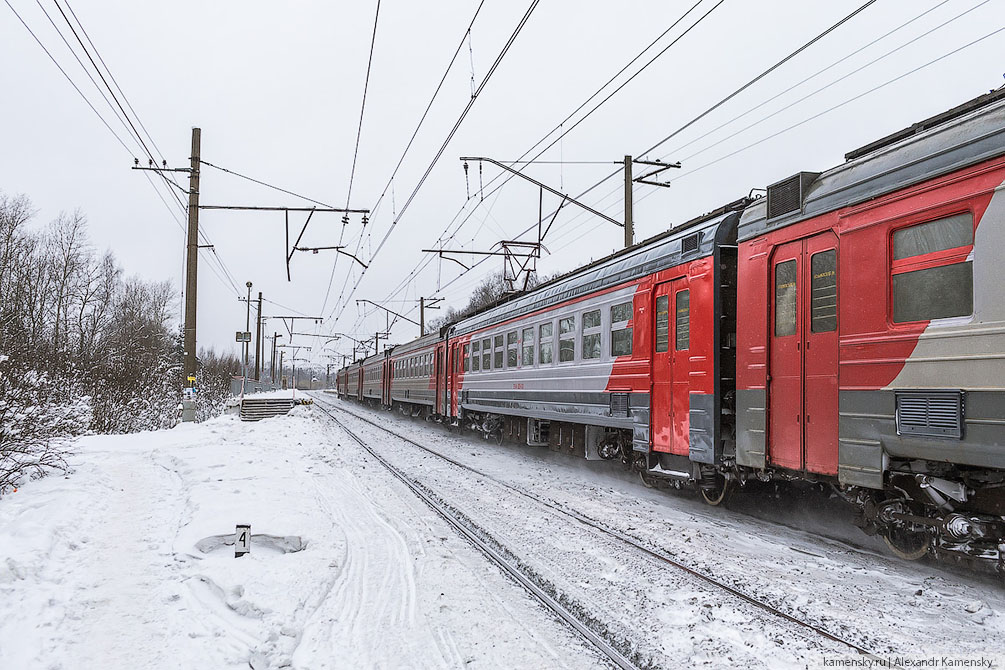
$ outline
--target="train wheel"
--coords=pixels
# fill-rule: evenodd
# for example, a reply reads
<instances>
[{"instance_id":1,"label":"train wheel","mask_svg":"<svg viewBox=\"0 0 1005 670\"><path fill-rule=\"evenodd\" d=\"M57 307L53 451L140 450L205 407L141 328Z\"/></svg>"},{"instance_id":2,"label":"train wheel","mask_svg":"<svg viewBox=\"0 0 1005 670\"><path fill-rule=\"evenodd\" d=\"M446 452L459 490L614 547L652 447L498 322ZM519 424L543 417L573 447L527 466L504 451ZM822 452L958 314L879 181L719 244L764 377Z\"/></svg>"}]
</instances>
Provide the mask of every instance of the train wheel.
<instances>
[{"instance_id":1,"label":"train wheel","mask_svg":"<svg viewBox=\"0 0 1005 670\"><path fill-rule=\"evenodd\" d=\"M927 555L930 542L929 538L926 534L891 527L883 538L889 549L897 556L902 559L912 561L918 560Z\"/></svg>"},{"instance_id":2,"label":"train wheel","mask_svg":"<svg viewBox=\"0 0 1005 670\"><path fill-rule=\"evenodd\" d=\"M709 488L699 486L699 491L704 502L711 506L717 506L722 505L727 502L733 489L733 482L719 474L715 474L715 487Z\"/></svg>"},{"instance_id":3,"label":"train wheel","mask_svg":"<svg viewBox=\"0 0 1005 670\"><path fill-rule=\"evenodd\" d=\"M649 475L646 470L639 470L640 478L642 482L646 488L657 488L657 480Z\"/></svg>"}]
</instances>

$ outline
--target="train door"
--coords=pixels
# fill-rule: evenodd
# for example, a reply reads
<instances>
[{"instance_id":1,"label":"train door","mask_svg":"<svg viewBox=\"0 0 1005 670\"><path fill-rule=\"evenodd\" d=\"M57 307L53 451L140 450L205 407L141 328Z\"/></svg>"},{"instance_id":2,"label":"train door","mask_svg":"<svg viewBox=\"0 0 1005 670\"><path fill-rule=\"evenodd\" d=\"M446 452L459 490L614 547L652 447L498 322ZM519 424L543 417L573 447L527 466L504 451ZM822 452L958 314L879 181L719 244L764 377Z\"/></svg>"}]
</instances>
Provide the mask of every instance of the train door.
<instances>
[{"instance_id":1,"label":"train door","mask_svg":"<svg viewBox=\"0 0 1005 670\"><path fill-rule=\"evenodd\" d=\"M690 328L690 296L686 278L658 285L654 292L654 322L652 365L652 376L653 384L651 418L651 432L654 451L684 455L689 454Z\"/></svg>"},{"instance_id":2,"label":"train door","mask_svg":"<svg viewBox=\"0 0 1005 670\"><path fill-rule=\"evenodd\" d=\"M392 370L393 364L389 355L382 362L382 386L381 401L383 406L388 407L391 405L391 398Z\"/></svg>"},{"instance_id":3,"label":"train door","mask_svg":"<svg viewBox=\"0 0 1005 670\"><path fill-rule=\"evenodd\" d=\"M824 474L837 474L838 396L837 266L837 239L831 232L777 246L772 259L772 310L769 367L769 461L786 468Z\"/></svg>"},{"instance_id":4,"label":"train door","mask_svg":"<svg viewBox=\"0 0 1005 670\"><path fill-rule=\"evenodd\" d=\"M437 344L435 350L435 365L434 369L435 373L434 392L435 399L434 402L435 414L440 415L444 414L443 394L441 390L445 385L446 370L445 365L445 347L441 344Z\"/></svg>"},{"instance_id":5,"label":"train door","mask_svg":"<svg viewBox=\"0 0 1005 670\"><path fill-rule=\"evenodd\" d=\"M446 373L443 387L440 391L444 410L443 413L446 416L452 416L454 412L451 402L451 390L455 383L455 376L459 371L459 346L454 344L452 349L448 346L447 350L449 353L446 363Z\"/></svg>"}]
</instances>

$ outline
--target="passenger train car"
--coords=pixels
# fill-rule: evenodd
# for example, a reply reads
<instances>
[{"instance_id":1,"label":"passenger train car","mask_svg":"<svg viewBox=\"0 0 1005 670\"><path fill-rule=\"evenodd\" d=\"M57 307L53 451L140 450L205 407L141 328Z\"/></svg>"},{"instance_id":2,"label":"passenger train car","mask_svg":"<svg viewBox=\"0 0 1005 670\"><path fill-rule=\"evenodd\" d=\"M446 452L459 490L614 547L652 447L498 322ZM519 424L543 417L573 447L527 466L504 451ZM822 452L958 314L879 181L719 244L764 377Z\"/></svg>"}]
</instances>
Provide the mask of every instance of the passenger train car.
<instances>
[{"instance_id":1,"label":"passenger train car","mask_svg":"<svg viewBox=\"0 0 1005 670\"><path fill-rule=\"evenodd\" d=\"M822 173L802 172L768 187L765 197L745 198L458 321L441 330L344 368L337 376L338 394L476 429L488 435L540 445L594 459L618 459L640 471L645 481L694 482L708 504L720 504L734 485L753 479L819 481L859 507L863 530L881 535L896 554L911 559L930 553L961 557L1003 570L1005 558L1005 303L1001 268L1005 243L1005 92L997 90L846 155L846 163Z\"/></svg>"}]
</instances>

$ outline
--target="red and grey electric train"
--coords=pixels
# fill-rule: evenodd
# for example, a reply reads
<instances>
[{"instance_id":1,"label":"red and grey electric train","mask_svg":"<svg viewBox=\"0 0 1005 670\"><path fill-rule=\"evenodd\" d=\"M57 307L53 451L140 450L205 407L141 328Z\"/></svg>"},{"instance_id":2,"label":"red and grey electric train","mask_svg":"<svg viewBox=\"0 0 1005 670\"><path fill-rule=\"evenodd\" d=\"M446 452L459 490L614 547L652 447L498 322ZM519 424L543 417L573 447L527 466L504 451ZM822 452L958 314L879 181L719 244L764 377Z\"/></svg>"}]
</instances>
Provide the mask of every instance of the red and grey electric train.
<instances>
[{"instance_id":1,"label":"red and grey electric train","mask_svg":"<svg viewBox=\"0 0 1005 670\"><path fill-rule=\"evenodd\" d=\"M732 486L754 479L808 480L828 484L860 509L862 529L882 536L897 555L912 559L932 553L978 561L1002 572L1005 567L1005 269L1005 90L983 96L845 155L846 163L822 173L803 172L769 186L765 197L746 198L466 317L440 330L341 369L336 382L339 395L427 416L496 436L598 459L619 459L652 478L695 483L707 503L720 504Z\"/></svg>"}]
</instances>

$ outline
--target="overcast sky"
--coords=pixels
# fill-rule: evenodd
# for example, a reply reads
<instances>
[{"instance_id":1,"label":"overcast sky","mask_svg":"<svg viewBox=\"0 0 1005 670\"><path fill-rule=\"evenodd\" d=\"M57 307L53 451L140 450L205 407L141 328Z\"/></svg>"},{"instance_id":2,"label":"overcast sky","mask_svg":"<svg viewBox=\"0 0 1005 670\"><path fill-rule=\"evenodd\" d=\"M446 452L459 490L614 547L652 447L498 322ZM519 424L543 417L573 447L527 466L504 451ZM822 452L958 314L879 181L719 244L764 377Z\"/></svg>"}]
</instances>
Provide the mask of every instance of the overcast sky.
<instances>
[{"instance_id":1,"label":"overcast sky","mask_svg":"<svg viewBox=\"0 0 1005 670\"><path fill-rule=\"evenodd\" d=\"M328 251L294 254L287 283L283 213L203 211L200 224L226 269L207 250L200 255L198 345L236 351L233 332L245 326L244 282L265 293L264 314L323 315L324 323L298 322L297 331L365 336L386 328L386 314L356 300L373 300L418 320L418 297L445 297L445 305L463 307L473 286L503 265L496 257L463 274L461 265L421 254L423 247L487 250L500 239L513 239L537 222L538 189L516 179L489 196L498 168L471 164L467 186L460 155L515 160L555 128L695 4L695 0L658 2L450 0L380 3L355 176L348 193L377 2L142 2L78 0L8 0L128 148L124 148L80 97L6 4L0 7L0 128L0 191L31 197L41 227L62 211L83 210L96 249L112 248L125 272L183 287L185 213L158 176L130 170L134 156L147 161L41 10L76 44L58 8L74 11L158 149L171 166L188 166L191 127L202 127L202 159L340 208L374 209L365 228L359 215L315 214L301 246L347 245L369 268ZM841 163L845 152L1004 84L1005 31L1005 0L880 0L700 121L646 155L683 163L668 188L635 185L636 241L802 170L820 171ZM573 196L613 173L625 154L639 156L745 83L859 7L862 2L704 0L598 96L561 127L566 131L630 76L642 71L540 158L568 163L525 166L526 173ZM608 222L566 205L544 242L548 252L537 267L544 275L569 270L623 246L623 230ZM303 206L312 204L203 166L201 204ZM623 217L623 183L617 174L582 198L616 220ZM391 175L459 44L462 50L393 182ZM421 188L415 188L478 87L481 93ZM293 343L314 345L313 360L353 349L345 337L322 354L318 339L296 335ZM391 329L391 342L411 340L418 327L400 319ZM532 5L533 10L487 82L490 69ZM545 195L545 215L558 206L557 198ZM306 216L289 216L296 235ZM266 331L284 331L281 322L270 319ZM464 34L478 10L469 39Z\"/></svg>"}]
</instances>

